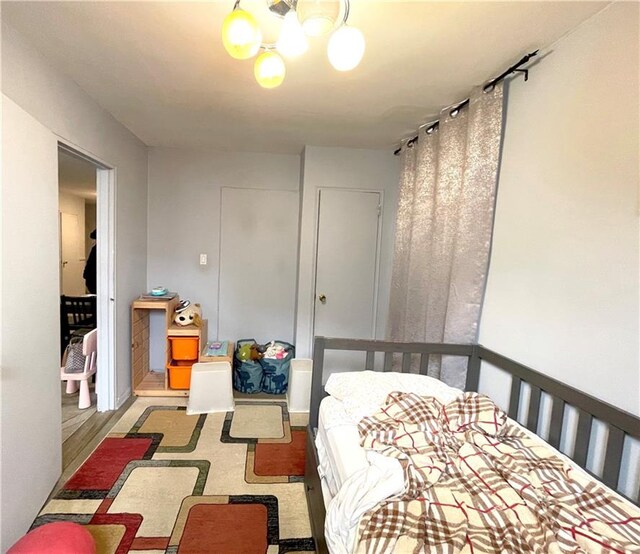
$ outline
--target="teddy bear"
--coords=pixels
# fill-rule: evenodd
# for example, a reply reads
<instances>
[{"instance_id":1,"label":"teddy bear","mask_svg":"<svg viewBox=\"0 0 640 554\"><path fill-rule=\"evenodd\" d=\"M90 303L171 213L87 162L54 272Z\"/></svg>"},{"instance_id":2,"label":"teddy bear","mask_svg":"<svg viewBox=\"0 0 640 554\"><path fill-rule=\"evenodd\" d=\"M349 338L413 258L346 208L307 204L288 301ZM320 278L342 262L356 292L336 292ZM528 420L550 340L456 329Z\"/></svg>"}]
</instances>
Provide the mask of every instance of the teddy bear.
<instances>
[{"instance_id":1,"label":"teddy bear","mask_svg":"<svg viewBox=\"0 0 640 554\"><path fill-rule=\"evenodd\" d=\"M202 319L201 307L200 304L192 304L190 303L183 306L182 302L176 311L174 318L174 322L182 326L193 324L197 327L200 327Z\"/></svg>"}]
</instances>

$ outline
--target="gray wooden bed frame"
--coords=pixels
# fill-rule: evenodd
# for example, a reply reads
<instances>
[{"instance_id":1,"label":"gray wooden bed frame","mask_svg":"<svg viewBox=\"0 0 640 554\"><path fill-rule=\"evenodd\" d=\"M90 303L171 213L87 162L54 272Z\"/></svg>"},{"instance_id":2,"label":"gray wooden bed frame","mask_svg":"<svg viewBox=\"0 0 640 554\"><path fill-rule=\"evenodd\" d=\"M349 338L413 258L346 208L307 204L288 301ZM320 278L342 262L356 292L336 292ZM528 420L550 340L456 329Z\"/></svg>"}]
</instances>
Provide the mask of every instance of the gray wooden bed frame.
<instances>
[{"instance_id":1,"label":"gray wooden bed frame","mask_svg":"<svg viewBox=\"0 0 640 554\"><path fill-rule=\"evenodd\" d=\"M327 552L324 530L325 510L320 480L317 469L318 463L314 440L317 429L320 402L326 395L323 386L324 357L327 350L366 352L364 370L374 370L375 353L384 353L383 371L393 371L393 354L402 354L401 372L409 372L412 364L412 355L420 355L420 373L426 374L430 355L449 355L467 357L466 391L477 391L483 361L512 375L512 380L508 412L509 417L516 421L519 409L522 385L526 383L530 388L529 403L525 426L537 435L542 392L547 393L552 399L551 416L547 442L558 450L562 436L565 406L573 406L579 413L572 459L594 477L613 489L617 491L625 440L627 436L640 439L640 418L584 393L480 345L439 344L435 343L403 343L368 340L316 337L314 345L312 387L306 453L305 487L310 518L317 549L321 553ZM594 418L609 427L602 475L595 475L586 468ZM636 505L640 505L640 485L634 499L617 492Z\"/></svg>"}]
</instances>

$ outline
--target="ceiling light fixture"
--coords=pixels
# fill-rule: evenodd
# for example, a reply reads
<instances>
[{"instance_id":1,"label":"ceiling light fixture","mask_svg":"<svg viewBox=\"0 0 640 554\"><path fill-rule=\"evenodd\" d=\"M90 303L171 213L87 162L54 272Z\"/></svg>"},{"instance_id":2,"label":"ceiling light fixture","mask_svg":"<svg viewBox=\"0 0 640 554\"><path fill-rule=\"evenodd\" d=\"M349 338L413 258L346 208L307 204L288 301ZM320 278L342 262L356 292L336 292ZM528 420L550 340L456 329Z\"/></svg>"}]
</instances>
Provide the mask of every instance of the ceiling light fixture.
<instances>
[{"instance_id":1,"label":"ceiling light fixture","mask_svg":"<svg viewBox=\"0 0 640 554\"><path fill-rule=\"evenodd\" d=\"M222 42L227 51L234 59L249 59L256 55L261 48L264 52L255 60L254 74L258 83L265 88L275 88L283 82L286 72L285 64L281 55L288 59L297 57L305 53L310 45L307 37L317 37L331 33L328 43L327 52L330 63L337 71L348 71L357 67L363 57L365 49L365 41L363 33L355 28L347 25L350 7L350 0L266 0L269 11L274 15L282 19L279 36L274 44L263 44L262 32L259 24L254 16L240 7L240 0L236 0L232 12L225 18L222 28Z\"/></svg>"},{"instance_id":2,"label":"ceiling light fixture","mask_svg":"<svg viewBox=\"0 0 640 554\"><path fill-rule=\"evenodd\" d=\"M257 57L254 67L254 74L257 81L263 88L276 88L283 82L286 72L284 61L279 54L272 50L267 50Z\"/></svg>"}]
</instances>

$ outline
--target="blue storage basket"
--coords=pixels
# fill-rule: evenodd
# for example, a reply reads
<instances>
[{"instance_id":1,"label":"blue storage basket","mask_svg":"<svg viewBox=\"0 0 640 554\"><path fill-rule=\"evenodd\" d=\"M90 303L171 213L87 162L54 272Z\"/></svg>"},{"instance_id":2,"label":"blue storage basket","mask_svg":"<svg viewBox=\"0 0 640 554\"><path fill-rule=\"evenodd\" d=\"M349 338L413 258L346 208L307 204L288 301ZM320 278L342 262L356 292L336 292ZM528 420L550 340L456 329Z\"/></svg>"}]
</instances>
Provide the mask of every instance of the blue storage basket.
<instances>
[{"instance_id":1,"label":"blue storage basket","mask_svg":"<svg viewBox=\"0 0 640 554\"><path fill-rule=\"evenodd\" d=\"M241 347L246 344L256 344L256 340L251 339L238 340L234 357L233 383L234 389L240 392L251 394L262 392L263 374L263 368L259 362L250 360L242 360L238 358L238 353Z\"/></svg>"},{"instance_id":2,"label":"blue storage basket","mask_svg":"<svg viewBox=\"0 0 640 554\"><path fill-rule=\"evenodd\" d=\"M262 358L260 361L263 371L262 391L269 394L282 394L286 393L288 386L289 373L291 360L294 356L295 350L294 346L284 341L274 341L276 345L284 346L287 352L285 357L281 359Z\"/></svg>"}]
</instances>

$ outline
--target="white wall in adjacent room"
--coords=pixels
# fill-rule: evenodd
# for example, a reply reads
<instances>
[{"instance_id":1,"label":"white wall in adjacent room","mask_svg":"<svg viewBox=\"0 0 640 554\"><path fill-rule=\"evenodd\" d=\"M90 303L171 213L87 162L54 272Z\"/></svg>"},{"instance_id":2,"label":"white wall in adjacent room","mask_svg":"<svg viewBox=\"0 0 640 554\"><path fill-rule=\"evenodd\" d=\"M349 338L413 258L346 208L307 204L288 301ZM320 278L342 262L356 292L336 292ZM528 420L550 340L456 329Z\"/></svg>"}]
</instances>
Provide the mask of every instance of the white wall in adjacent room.
<instances>
[{"instance_id":1,"label":"white wall in adjacent room","mask_svg":"<svg viewBox=\"0 0 640 554\"><path fill-rule=\"evenodd\" d=\"M77 222L77 228L70 229L62 219L64 215L61 215L60 228L60 238L61 244L60 251L63 256L70 247L71 253L75 255L61 261L67 263L61 271L60 293L70 296L78 296L86 293L86 289L83 274L86 260L85 249L85 200L79 196L63 191L59 191L59 212L75 217Z\"/></svg>"},{"instance_id":2,"label":"white wall in adjacent room","mask_svg":"<svg viewBox=\"0 0 640 554\"><path fill-rule=\"evenodd\" d=\"M399 177L399 162L391 150L376 150L307 146L304 151L301 184L301 215L298 281L298 297L296 317L296 354L300 357L311 356L313 337L315 262L316 250L315 246L318 208L318 190L323 187L382 191L384 197L382 215L382 227L376 325L376 338L384 338L386 330L394 239L397 192Z\"/></svg>"},{"instance_id":3,"label":"white wall in adjacent room","mask_svg":"<svg viewBox=\"0 0 640 554\"><path fill-rule=\"evenodd\" d=\"M606 8L555 44L532 70L528 83L517 77L510 83L492 253L485 304L480 329L480 343L632 413L640 414L639 336L639 130L638 83L639 4L619 1Z\"/></svg>"},{"instance_id":4,"label":"white wall in adjacent room","mask_svg":"<svg viewBox=\"0 0 640 554\"><path fill-rule=\"evenodd\" d=\"M249 229L259 220L267 236L278 237L280 221L294 231L297 227L300 155L229 152L211 152L154 147L149 149L148 260L147 288L161 285L179 293L181 297L201 304L204 318L209 320L209 339L233 340L252 337L218 336L219 286L220 271L228 269L220 267L221 215L222 188L248 190L244 210L235 202L232 209L236 223ZM274 240L267 249L262 244L236 244L238 258L244 260L244 272L235 266L231 277L240 279L238 290L254 290L254 298L242 300L247 305L253 303L261 321L268 317L263 309L277 310L273 317L278 322L277 329L293 328L293 302L296 285L296 263L287 264L283 273L269 270L269 260L279 248L292 249L288 256L296 261L295 235L290 247ZM289 191L296 196L295 201L284 204L278 209L260 204L261 195L249 193L253 190ZM242 310L243 314L224 311L220 315L228 325L222 325L222 329L246 329L248 334L254 331L249 310ZM275 298L289 290L292 297L279 302ZM199 254L207 254L207 266L199 265ZM233 284L227 281L225 286L228 291ZM264 299L270 290L272 296Z\"/></svg>"}]
</instances>

